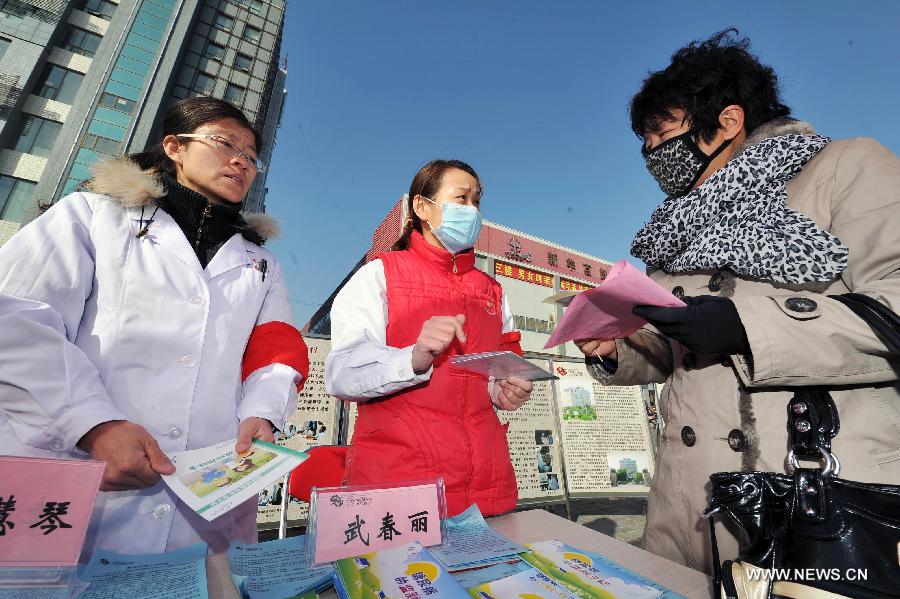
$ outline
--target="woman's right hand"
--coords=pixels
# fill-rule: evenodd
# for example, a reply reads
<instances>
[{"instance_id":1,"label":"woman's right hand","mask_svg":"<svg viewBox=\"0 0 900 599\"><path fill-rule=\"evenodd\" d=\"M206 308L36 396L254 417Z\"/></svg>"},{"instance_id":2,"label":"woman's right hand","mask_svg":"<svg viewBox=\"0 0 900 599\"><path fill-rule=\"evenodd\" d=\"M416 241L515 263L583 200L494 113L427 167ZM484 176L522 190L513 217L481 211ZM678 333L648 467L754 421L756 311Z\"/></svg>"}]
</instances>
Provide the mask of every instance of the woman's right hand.
<instances>
[{"instance_id":1,"label":"woman's right hand","mask_svg":"<svg viewBox=\"0 0 900 599\"><path fill-rule=\"evenodd\" d=\"M600 357L604 357L614 361L618 361L616 344L614 339L582 339L574 341L579 350L587 356Z\"/></svg>"},{"instance_id":2,"label":"woman's right hand","mask_svg":"<svg viewBox=\"0 0 900 599\"><path fill-rule=\"evenodd\" d=\"M459 314L455 316L433 316L424 323L412 352L412 363L413 371L417 374L422 374L428 371L436 357L450 345L454 338L458 338L462 344L466 342L466 337L462 327L465 321L465 314Z\"/></svg>"},{"instance_id":3,"label":"woman's right hand","mask_svg":"<svg viewBox=\"0 0 900 599\"><path fill-rule=\"evenodd\" d=\"M151 486L160 480L160 474L172 474L177 470L160 448L156 440L141 426L128 421L109 421L96 426L81 438L77 445L97 460L107 462L100 488L101 491L120 491L138 489Z\"/></svg>"}]
</instances>

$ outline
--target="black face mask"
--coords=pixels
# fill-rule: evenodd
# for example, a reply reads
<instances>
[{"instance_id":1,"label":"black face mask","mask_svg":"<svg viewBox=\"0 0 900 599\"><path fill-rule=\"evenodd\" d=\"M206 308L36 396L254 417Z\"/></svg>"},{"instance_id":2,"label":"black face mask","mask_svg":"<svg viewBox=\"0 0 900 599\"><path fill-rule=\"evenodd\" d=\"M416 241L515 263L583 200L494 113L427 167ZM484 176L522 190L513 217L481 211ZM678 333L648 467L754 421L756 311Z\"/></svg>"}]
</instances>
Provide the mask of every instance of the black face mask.
<instances>
[{"instance_id":1,"label":"black face mask","mask_svg":"<svg viewBox=\"0 0 900 599\"><path fill-rule=\"evenodd\" d=\"M709 156L703 153L695 140L698 132L690 130L663 142L650 150L642 149L648 171L656 180L663 192L672 197L679 197L688 193L712 161L717 156L731 143L731 139L726 140Z\"/></svg>"}]
</instances>

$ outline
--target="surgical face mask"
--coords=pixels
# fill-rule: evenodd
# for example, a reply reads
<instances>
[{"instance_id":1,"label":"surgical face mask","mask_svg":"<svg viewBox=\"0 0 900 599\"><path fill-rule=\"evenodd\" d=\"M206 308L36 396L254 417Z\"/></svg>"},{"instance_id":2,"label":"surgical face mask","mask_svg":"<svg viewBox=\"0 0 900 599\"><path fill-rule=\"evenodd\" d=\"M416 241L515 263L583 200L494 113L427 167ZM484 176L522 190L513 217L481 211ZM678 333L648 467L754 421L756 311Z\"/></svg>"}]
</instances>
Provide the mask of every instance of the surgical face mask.
<instances>
[{"instance_id":1,"label":"surgical face mask","mask_svg":"<svg viewBox=\"0 0 900 599\"><path fill-rule=\"evenodd\" d=\"M695 140L698 132L691 130L667 140L650 150L642 149L648 171L656 180L663 192L672 197L679 197L688 193L712 161L718 155L731 143L731 139L725 141L709 156L703 153Z\"/></svg>"},{"instance_id":2,"label":"surgical face mask","mask_svg":"<svg viewBox=\"0 0 900 599\"><path fill-rule=\"evenodd\" d=\"M455 254L474 247L482 226L481 214L477 207L453 203L446 203L438 204L429 198L422 196L425 200L441 207L442 216L441 224L437 229L428 223L430 229L441 244L450 252Z\"/></svg>"}]
</instances>

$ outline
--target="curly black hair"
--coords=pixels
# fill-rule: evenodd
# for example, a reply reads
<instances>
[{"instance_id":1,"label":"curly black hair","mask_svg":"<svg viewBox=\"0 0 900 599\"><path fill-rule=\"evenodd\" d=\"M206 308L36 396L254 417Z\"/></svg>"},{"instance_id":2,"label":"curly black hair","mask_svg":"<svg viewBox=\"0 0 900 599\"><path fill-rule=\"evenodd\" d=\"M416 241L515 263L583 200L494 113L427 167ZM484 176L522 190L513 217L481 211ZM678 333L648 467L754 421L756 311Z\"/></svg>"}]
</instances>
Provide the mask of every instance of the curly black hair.
<instances>
[{"instance_id":1,"label":"curly black hair","mask_svg":"<svg viewBox=\"0 0 900 599\"><path fill-rule=\"evenodd\" d=\"M779 117L788 116L792 110L780 100L777 75L771 67L764 65L749 50L749 39L740 37L737 29L731 28L716 34L704 41L694 41L673 53L671 65L660 71L651 72L630 102L631 128L640 139L646 132L658 129L661 120L672 117L672 110L680 109L684 111L689 122L704 141L711 141L720 127L719 116L724 108L733 104L741 106L745 114L745 127L748 134L760 125Z\"/></svg>"}]
</instances>

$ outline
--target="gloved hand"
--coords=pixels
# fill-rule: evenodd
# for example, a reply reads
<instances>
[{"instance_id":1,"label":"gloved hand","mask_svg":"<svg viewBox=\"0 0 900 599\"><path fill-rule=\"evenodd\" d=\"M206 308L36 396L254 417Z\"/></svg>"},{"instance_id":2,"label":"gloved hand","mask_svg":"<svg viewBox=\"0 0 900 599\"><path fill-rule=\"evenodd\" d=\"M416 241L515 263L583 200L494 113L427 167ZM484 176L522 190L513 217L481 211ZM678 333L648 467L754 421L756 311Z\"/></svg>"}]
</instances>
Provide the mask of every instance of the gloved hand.
<instances>
[{"instance_id":1,"label":"gloved hand","mask_svg":"<svg viewBox=\"0 0 900 599\"><path fill-rule=\"evenodd\" d=\"M747 354L751 352L745 329L734 304L730 299L714 296L682 297L687 307L660 307L641 305L632 309L635 315L645 319L667 336L676 340L689 349L699 354L713 355L718 354Z\"/></svg>"}]
</instances>

